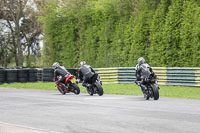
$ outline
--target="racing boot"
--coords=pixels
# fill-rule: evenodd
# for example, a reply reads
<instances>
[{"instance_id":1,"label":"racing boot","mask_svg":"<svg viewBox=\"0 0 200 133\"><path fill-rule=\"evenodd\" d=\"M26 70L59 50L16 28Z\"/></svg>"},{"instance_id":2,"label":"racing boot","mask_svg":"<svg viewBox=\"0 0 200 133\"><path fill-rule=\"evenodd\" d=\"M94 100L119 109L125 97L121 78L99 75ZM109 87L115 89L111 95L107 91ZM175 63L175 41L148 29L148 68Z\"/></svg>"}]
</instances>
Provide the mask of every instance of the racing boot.
<instances>
[{"instance_id":1,"label":"racing boot","mask_svg":"<svg viewBox=\"0 0 200 133\"><path fill-rule=\"evenodd\" d=\"M83 81L82 85L83 87L87 87L87 83L84 83Z\"/></svg>"},{"instance_id":2,"label":"racing boot","mask_svg":"<svg viewBox=\"0 0 200 133\"><path fill-rule=\"evenodd\" d=\"M144 94L144 98L147 100L149 100L150 96L151 96L149 92L148 91L147 89Z\"/></svg>"},{"instance_id":3,"label":"racing boot","mask_svg":"<svg viewBox=\"0 0 200 133\"><path fill-rule=\"evenodd\" d=\"M146 86L142 84L140 86L144 96L144 98L148 100L149 98Z\"/></svg>"},{"instance_id":4,"label":"racing boot","mask_svg":"<svg viewBox=\"0 0 200 133\"><path fill-rule=\"evenodd\" d=\"M70 88L68 86L68 84L63 87L68 91L70 91Z\"/></svg>"},{"instance_id":5,"label":"racing boot","mask_svg":"<svg viewBox=\"0 0 200 133\"><path fill-rule=\"evenodd\" d=\"M145 93L143 93L145 99L147 99L148 95Z\"/></svg>"},{"instance_id":6,"label":"racing boot","mask_svg":"<svg viewBox=\"0 0 200 133\"><path fill-rule=\"evenodd\" d=\"M140 83L141 90L143 93L144 95L147 89L145 85L141 84Z\"/></svg>"}]
</instances>

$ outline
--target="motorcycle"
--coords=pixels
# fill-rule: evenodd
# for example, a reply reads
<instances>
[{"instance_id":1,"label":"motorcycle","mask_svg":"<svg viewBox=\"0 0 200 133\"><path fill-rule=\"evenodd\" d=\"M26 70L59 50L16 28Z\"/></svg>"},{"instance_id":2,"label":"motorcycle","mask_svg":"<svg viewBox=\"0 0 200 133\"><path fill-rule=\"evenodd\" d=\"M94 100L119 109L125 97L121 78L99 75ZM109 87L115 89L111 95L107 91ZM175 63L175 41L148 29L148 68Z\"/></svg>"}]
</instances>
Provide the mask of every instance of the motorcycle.
<instances>
[{"instance_id":1,"label":"motorcycle","mask_svg":"<svg viewBox=\"0 0 200 133\"><path fill-rule=\"evenodd\" d=\"M80 93L80 89L77 83L76 78L74 75L67 75L65 79L65 84L64 82L65 86L65 87L59 84L57 80L55 83L60 93L64 95L67 93L73 92L74 94L78 95ZM60 76L58 76L57 79L58 80L62 77ZM66 87L69 89L64 88Z\"/></svg>"},{"instance_id":2,"label":"motorcycle","mask_svg":"<svg viewBox=\"0 0 200 133\"><path fill-rule=\"evenodd\" d=\"M96 72L87 84L86 83L86 88L89 95L92 96L94 95L92 94L99 94L97 95L102 96L104 92L103 93L102 82L101 83L100 78Z\"/></svg>"},{"instance_id":3,"label":"motorcycle","mask_svg":"<svg viewBox=\"0 0 200 133\"><path fill-rule=\"evenodd\" d=\"M153 98L154 100L158 100L159 98L159 88L157 80L157 79L152 73L150 74L145 76L143 81L136 81L136 83L139 87L142 82L144 83L142 84L146 86L145 95L146 93L146 100L149 100L149 98Z\"/></svg>"}]
</instances>

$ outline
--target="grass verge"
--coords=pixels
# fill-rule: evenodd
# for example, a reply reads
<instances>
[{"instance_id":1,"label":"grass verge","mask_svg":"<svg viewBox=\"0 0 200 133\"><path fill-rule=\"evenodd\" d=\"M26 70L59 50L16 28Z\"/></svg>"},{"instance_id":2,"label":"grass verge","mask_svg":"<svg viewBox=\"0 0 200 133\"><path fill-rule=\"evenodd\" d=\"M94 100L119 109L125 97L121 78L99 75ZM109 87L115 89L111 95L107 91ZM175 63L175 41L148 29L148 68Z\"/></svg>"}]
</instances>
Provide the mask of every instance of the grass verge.
<instances>
[{"instance_id":1,"label":"grass verge","mask_svg":"<svg viewBox=\"0 0 200 133\"><path fill-rule=\"evenodd\" d=\"M200 99L200 88L194 87L175 86L160 86L160 88L161 88L159 92L161 97L173 97L177 98L194 99ZM131 84L105 84L103 85L104 93L107 94L113 94L130 95L142 95L142 93L140 89L137 85ZM38 82L34 83L13 83L9 84L5 83L6 84L1 84L0 87L4 87L23 88L39 89L48 90L57 90L54 83L52 82ZM79 86L81 90L81 92L87 92L86 89L79 84Z\"/></svg>"}]
</instances>

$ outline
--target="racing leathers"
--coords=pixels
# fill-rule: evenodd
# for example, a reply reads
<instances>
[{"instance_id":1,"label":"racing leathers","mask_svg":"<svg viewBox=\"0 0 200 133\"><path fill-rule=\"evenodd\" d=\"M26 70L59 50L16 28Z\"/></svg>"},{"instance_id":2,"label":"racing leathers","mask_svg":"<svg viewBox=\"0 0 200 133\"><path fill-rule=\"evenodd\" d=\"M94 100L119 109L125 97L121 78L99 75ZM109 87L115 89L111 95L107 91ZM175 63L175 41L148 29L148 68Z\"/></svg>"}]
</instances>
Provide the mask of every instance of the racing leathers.
<instances>
[{"instance_id":1,"label":"racing leathers","mask_svg":"<svg viewBox=\"0 0 200 133\"><path fill-rule=\"evenodd\" d=\"M146 85L145 87L145 81L148 77L145 76L148 75L152 74L153 77L157 77L156 76L152 70L152 68L146 63L144 63L140 65L138 63L136 66L136 81L141 88L142 91L145 96Z\"/></svg>"},{"instance_id":2,"label":"racing leathers","mask_svg":"<svg viewBox=\"0 0 200 133\"><path fill-rule=\"evenodd\" d=\"M64 66L60 66L56 68L54 72L55 72L55 82L57 79L58 83L59 84L63 86L64 89L65 87L67 90L67 86L65 86L64 81L65 83L66 76L70 74L65 68ZM62 77L58 79L59 76L60 76Z\"/></svg>"},{"instance_id":3,"label":"racing leathers","mask_svg":"<svg viewBox=\"0 0 200 133\"><path fill-rule=\"evenodd\" d=\"M91 66L87 65L83 65L79 68L78 72L78 76L80 80L81 82L82 80L82 85L85 86L86 86L87 82L88 83L95 73L95 72Z\"/></svg>"}]
</instances>

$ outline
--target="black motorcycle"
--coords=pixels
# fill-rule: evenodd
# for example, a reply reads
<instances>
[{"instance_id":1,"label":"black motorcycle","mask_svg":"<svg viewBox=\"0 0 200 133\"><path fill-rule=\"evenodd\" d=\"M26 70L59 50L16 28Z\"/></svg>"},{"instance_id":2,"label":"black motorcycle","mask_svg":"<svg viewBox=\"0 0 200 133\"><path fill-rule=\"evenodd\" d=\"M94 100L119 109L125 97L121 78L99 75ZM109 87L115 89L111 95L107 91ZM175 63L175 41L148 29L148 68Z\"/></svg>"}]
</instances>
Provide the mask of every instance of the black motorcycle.
<instances>
[{"instance_id":1,"label":"black motorcycle","mask_svg":"<svg viewBox=\"0 0 200 133\"><path fill-rule=\"evenodd\" d=\"M158 100L159 98L159 87L158 85L156 75L155 77L152 73L150 74L145 76L142 81L136 81L136 84L140 86L141 83L146 86L145 95L146 93L146 100L149 100L149 98L154 98L154 100Z\"/></svg>"},{"instance_id":2,"label":"black motorcycle","mask_svg":"<svg viewBox=\"0 0 200 133\"><path fill-rule=\"evenodd\" d=\"M92 96L94 94L99 94L97 95L102 96L104 92L103 93L102 82L101 83L100 78L96 72L93 76L86 85L87 86L85 86L89 95Z\"/></svg>"}]
</instances>

